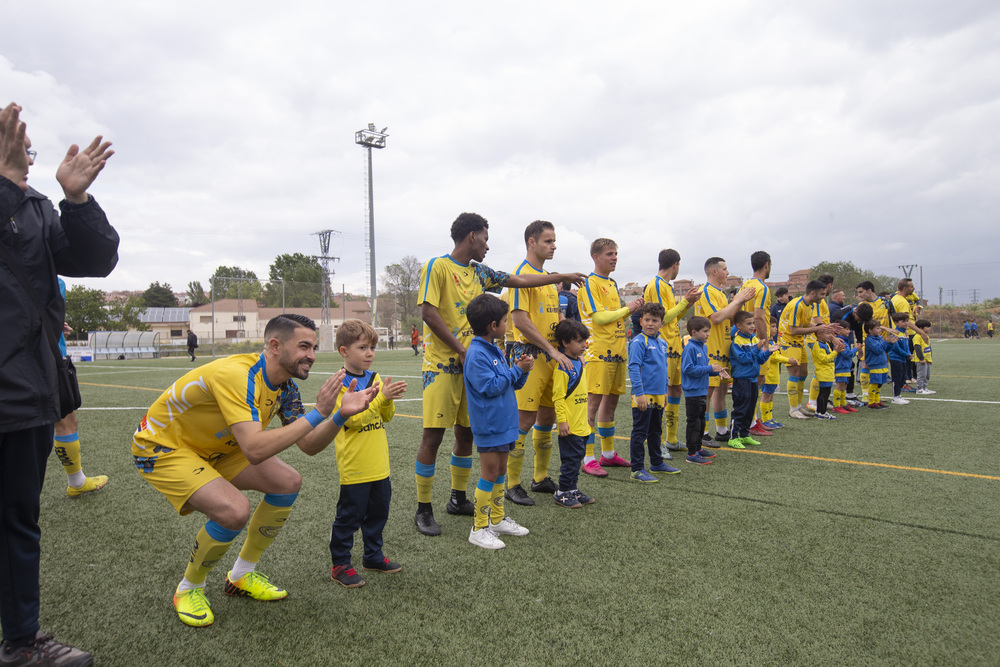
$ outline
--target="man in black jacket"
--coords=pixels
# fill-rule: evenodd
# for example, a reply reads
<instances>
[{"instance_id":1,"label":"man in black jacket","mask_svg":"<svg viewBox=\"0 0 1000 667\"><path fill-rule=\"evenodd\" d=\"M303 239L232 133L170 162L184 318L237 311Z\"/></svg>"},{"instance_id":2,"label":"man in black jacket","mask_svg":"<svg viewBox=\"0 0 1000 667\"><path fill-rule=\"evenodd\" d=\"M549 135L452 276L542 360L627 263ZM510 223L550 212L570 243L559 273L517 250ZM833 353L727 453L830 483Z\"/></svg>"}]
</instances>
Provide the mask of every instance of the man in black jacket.
<instances>
[{"instance_id":1,"label":"man in black jacket","mask_svg":"<svg viewBox=\"0 0 1000 667\"><path fill-rule=\"evenodd\" d=\"M187 343L188 353L190 356L193 363L196 359L195 350L198 346L198 339L196 335L189 328L187 331Z\"/></svg>"},{"instance_id":2,"label":"man in black jacket","mask_svg":"<svg viewBox=\"0 0 1000 667\"><path fill-rule=\"evenodd\" d=\"M0 262L0 312L4 313L4 326L0 328L0 507L0 623L3 633L0 655L1 665L42 664L91 665L91 655L56 641L39 629L40 497L46 462L53 445L53 425L60 417L55 358L41 318L46 318L52 331L61 331L66 306L58 290L57 273L68 277L107 276L116 265L119 238L98 203L86 192L113 153L99 135L85 150L73 144L57 169L56 178L64 190L65 199L60 203L61 216L44 196L27 186L27 173L35 155L19 117L20 107L12 103L0 112L0 242L26 277L44 310L41 314L6 260Z\"/></svg>"}]
</instances>

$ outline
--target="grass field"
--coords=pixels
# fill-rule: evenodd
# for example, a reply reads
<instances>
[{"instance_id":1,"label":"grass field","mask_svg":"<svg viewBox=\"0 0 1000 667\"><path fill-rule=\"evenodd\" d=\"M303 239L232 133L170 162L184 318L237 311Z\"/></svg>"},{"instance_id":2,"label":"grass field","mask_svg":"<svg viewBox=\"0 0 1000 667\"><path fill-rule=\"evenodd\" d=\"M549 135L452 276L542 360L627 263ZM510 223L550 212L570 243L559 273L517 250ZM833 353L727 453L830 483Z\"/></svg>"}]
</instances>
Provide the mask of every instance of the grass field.
<instances>
[{"instance_id":1,"label":"grass field","mask_svg":"<svg viewBox=\"0 0 1000 667\"><path fill-rule=\"evenodd\" d=\"M409 351L379 353L375 369L412 383L389 428L394 495L385 541L387 555L405 565L400 574L367 573L368 586L348 591L330 581L328 538L339 489L332 449L313 459L291 449L281 457L301 471L305 482L287 525L259 566L291 595L272 604L225 597L221 583L239 548L233 548L210 577L207 589L217 620L209 629L189 629L176 619L170 600L203 517L178 517L167 501L140 478L129 453L131 435L147 404L193 364L177 359L79 364L85 408L79 412L85 472L110 475L109 487L89 497L69 500L60 463L52 456L43 497L42 624L56 636L93 652L99 664L213 665L410 664L1000 664L1000 611L997 603L1000 542L1000 451L992 440L1000 425L1000 345L992 341L937 341L931 385L939 394L880 412L862 411L834 422L794 422L752 451L721 450L710 467L677 462L683 471L652 485L634 484L620 468L601 481L581 475L581 487L598 502L570 512L536 494L536 507L507 506L510 514L533 531L527 538L509 538L504 550L489 553L466 543L471 518L447 516L449 434L439 456L434 505L444 535L426 539L411 524L415 505L413 461L421 430L419 364ZM324 354L301 392L308 401L340 360ZM626 454L631 414L624 401L618 412L619 452Z\"/></svg>"}]
</instances>

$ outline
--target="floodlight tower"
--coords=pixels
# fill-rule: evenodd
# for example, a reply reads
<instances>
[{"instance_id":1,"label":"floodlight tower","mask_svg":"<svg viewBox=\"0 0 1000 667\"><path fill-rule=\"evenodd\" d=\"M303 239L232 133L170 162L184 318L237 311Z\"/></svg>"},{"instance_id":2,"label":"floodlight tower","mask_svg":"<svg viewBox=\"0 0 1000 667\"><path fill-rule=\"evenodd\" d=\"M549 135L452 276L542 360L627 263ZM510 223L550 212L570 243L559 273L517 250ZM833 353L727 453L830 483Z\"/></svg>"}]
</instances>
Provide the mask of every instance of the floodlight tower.
<instances>
[{"instance_id":1,"label":"floodlight tower","mask_svg":"<svg viewBox=\"0 0 1000 667\"><path fill-rule=\"evenodd\" d=\"M385 147L387 135L387 126L378 131L373 123L369 123L367 129L363 129L356 132L355 137L356 144L360 145L365 148L367 156L368 224L367 231L369 252L368 257L370 280L372 326L376 325L377 292L376 279L375 240L373 201L373 187L372 148L381 149Z\"/></svg>"},{"instance_id":2,"label":"floodlight tower","mask_svg":"<svg viewBox=\"0 0 1000 667\"><path fill-rule=\"evenodd\" d=\"M321 323L326 324L330 324L330 314L329 310L330 296L330 280L332 273L329 266L331 261L339 261L339 257L331 257L329 254L330 236L334 234L340 234L337 230L326 229L312 234L319 237L320 244L322 255L312 257L318 260L321 265L323 276L322 296L321 307Z\"/></svg>"}]
</instances>

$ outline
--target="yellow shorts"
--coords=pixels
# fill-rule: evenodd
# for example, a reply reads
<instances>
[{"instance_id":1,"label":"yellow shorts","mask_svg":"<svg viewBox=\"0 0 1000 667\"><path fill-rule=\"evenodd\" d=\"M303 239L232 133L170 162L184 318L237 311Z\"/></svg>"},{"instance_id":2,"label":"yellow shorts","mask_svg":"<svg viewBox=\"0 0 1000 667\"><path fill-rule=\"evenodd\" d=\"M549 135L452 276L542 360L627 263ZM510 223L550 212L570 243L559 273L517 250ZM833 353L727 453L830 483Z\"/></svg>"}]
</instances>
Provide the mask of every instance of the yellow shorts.
<instances>
[{"instance_id":1,"label":"yellow shorts","mask_svg":"<svg viewBox=\"0 0 1000 667\"><path fill-rule=\"evenodd\" d=\"M541 407L553 407L552 396L552 381L554 370L558 365L555 360L547 360L543 354L535 358L534 365L523 387L516 391L517 405L519 410L534 412Z\"/></svg>"},{"instance_id":2,"label":"yellow shorts","mask_svg":"<svg viewBox=\"0 0 1000 667\"><path fill-rule=\"evenodd\" d=\"M668 343L667 375L669 386L680 386L682 381L681 374L681 357L682 347L678 339L676 347L672 344Z\"/></svg>"},{"instance_id":3,"label":"yellow shorts","mask_svg":"<svg viewBox=\"0 0 1000 667\"><path fill-rule=\"evenodd\" d=\"M805 371L808 360L807 351L805 347L789 346L785 344L781 344L781 355L791 359L797 360L802 370Z\"/></svg>"},{"instance_id":4,"label":"yellow shorts","mask_svg":"<svg viewBox=\"0 0 1000 667\"><path fill-rule=\"evenodd\" d=\"M192 510L182 508L195 491L219 477L230 481L251 464L239 448L225 454L214 455L211 461L204 459L192 450L183 448L148 456L137 456L133 447L134 460L141 476L150 483L169 500L179 514L188 515Z\"/></svg>"},{"instance_id":5,"label":"yellow shorts","mask_svg":"<svg viewBox=\"0 0 1000 667\"><path fill-rule=\"evenodd\" d=\"M647 393L646 397L648 401L648 408L658 408L663 409L665 406L665 395L648 395ZM631 408L637 408L636 397L634 394L631 399Z\"/></svg>"},{"instance_id":6,"label":"yellow shorts","mask_svg":"<svg viewBox=\"0 0 1000 667\"><path fill-rule=\"evenodd\" d=\"M626 393L627 363L623 362L605 362L597 360L586 362L586 375L589 394L608 395L622 395Z\"/></svg>"},{"instance_id":7,"label":"yellow shorts","mask_svg":"<svg viewBox=\"0 0 1000 667\"><path fill-rule=\"evenodd\" d=\"M423 376L423 428L449 428L458 425L468 428L470 424L468 416L463 374L424 371Z\"/></svg>"}]
</instances>

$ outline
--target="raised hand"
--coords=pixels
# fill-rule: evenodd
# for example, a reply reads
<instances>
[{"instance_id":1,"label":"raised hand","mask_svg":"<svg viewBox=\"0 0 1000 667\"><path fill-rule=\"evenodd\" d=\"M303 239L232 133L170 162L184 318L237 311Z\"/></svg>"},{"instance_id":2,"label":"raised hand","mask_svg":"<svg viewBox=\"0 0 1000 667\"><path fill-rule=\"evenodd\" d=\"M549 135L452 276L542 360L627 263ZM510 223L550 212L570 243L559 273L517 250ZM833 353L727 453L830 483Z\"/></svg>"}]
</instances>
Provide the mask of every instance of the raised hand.
<instances>
[{"instance_id":1,"label":"raised hand","mask_svg":"<svg viewBox=\"0 0 1000 667\"><path fill-rule=\"evenodd\" d=\"M57 169L56 178L63 188L66 199L74 203L85 203L87 199L87 190L115 151L109 149L112 142L102 142L103 137L98 135L87 148L81 151L76 144L71 145L65 157Z\"/></svg>"},{"instance_id":2,"label":"raised hand","mask_svg":"<svg viewBox=\"0 0 1000 667\"><path fill-rule=\"evenodd\" d=\"M329 417L332 413L336 405L336 401L343 386L342 384L344 376L343 368L339 372L327 380L322 386L317 396L316 405L317 410L325 417Z\"/></svg>"},{"instance_id":3,"label":"raised hand","mask_svg":"<svg viewBox=\"0 0 1000 667\"><path fill-rule=\"evenodd\" d=\"M586 274L575 272L570 273L560 274L562 276L562 280L560 282L568 281L578 287L584 283L586 279Z\"/></svg>"},{"instance_id":4,"label":"raised hand","mask_svg":"<svg viewBox=\"0 0 1000 667\"><path fill-rule=\"evenodd\" d=\"M741 290L735 295L734 300L740 303L744 303L754 298L756 291L755 286L749 285Z\"/></svg>"},{"instance_id":5,"label":"raised hand","mask_svg":"<svg viewBox=\"0 0 1000 667\"><path fill-rule=\"evenodd\" d=\"M388 376L382 388L382 392L385 397L390 400L395 400L404 394L407 384L403 381L392 382L391 376Z\"/></svg>"},{"instance_id":6,"label":"raised hand","mask_svg":"<svg viewBox=\"0 0 1000 667\"><path fill-rule=\"evenodd\" d=\"M690 289L683 295L683 299L687 300L689 304L694 304L700 297L700 292L704 285L697 285L699 286L694 286Z\"/></svg>"},{"instance_id":7,"label":"raised hand","mask_svg":"<svg viewBox=\"0 0 1000 667\"><path fill-rule=\"evenodd\" d=\"M7 178L16 184L21 189L26 191L28 187L25 178L28 172L28 159L25 146L25 140L26 124L19 119L21 107L15 103L11 102L0 113L0 175Z\"/></svg>"},{"instance_id":8,"label":"raised hand","mask_svg":"<svg viewBox=\"0 0 1000 667\"><path fill-rule=\"evenodd\" d=\"M630 314L632 314L641 309L645 302L645 300L641 297L639 297L630 302L627 306Z\"/></svg>"},{"instance_id":9,"label":"raised hand","mask_svg":"<svg viewBox=\"0 0 1000 667\"><path fill-rule=\"evenodd\" d=\"M380 390L381 384L375 384L362 391L356 391L357 381L353 380L347 388L341 401L340 413L342 417L349 417L364 411Z\"/></svg>"}]
</instances>

